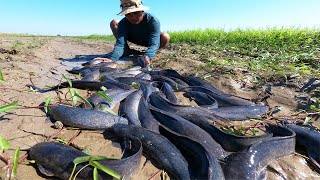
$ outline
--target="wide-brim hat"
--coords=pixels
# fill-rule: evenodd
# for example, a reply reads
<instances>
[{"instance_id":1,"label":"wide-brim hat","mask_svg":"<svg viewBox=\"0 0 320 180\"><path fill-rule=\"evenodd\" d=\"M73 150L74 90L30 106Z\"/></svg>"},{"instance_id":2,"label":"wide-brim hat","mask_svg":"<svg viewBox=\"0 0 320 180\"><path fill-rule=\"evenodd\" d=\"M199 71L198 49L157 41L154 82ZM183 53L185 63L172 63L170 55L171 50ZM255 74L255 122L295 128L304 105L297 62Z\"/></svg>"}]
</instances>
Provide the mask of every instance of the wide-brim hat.
<instances>
[{"instance_id":1,"label":"wide-brim hat","mask_svg":"<svg viewBox=\"0 0 320 180\"><path fill-rule=\"evenodd\" d=\"M121 0L121 4L120 6L122 9L122 11L116 15L125 15L129 13L140 11L144 11L149 10L149 7L143 5L141 1L142 0Z\"/></svg>"}]
</instances>

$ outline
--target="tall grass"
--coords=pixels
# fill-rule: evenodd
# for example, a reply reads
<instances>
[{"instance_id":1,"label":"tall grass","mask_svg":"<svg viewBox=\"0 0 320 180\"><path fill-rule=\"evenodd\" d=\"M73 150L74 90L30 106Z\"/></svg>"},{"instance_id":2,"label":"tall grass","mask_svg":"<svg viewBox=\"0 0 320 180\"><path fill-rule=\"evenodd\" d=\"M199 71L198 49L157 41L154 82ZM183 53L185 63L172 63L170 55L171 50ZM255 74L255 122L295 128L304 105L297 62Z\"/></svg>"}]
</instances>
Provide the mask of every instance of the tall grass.
<instances>
[{"instance_id":1,"label":"tall grass","mask_svg":"<svg viewBox=\"0 0 320 180\"><path fill-rule=\"evenodd\" d=\"M237 47L250 50L254 48L279 51L277 50L294 51L300 51L306 49L315 49L319 47L320 43L320 29L315 29L283 28L279 29L275 28L271 28L263 30L255 29L238 29L231 31L227 31L216 29L194 30L174 32L170 32L171 40L172 43L186 43L200 45L211 45L223 48L233 47Z\"/></svg>"},{"instance_id":2,"label":"tall grass","mask_svg":"<svg viewBox=\"0 0 320 180\"><path fill-rule=\"evenodd\" d=\"M281 28L271 28L269 29L238 29L230 31L226 31L218 29L192 30L175 32L169 32L172 44L189 44L188 50L184 49L180 54L184 56L190 55L190 57L198 56L198 59L202 60L210 68L214 70L221 69L226 69L231 70L237 67L243 68L259 77L264 76L268 76L272 78L277 75L284 77L287 80L289 74L297 74L303 76L311 76L320 77L320 29Z\"/></svg>"}]
</instances>

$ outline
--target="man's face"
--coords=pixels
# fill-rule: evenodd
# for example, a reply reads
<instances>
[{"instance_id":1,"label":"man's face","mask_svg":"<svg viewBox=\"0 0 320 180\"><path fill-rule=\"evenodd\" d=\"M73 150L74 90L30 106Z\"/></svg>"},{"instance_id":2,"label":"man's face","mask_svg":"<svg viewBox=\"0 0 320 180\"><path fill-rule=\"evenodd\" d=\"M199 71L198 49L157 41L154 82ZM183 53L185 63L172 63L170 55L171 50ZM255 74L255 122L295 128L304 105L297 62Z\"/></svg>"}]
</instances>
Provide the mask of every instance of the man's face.
<instances>
[{"instance_id":1,"label":"man's face","mask_svg":"<svg viewBox=\"0 0 320 180\"><path fill-rule=\"evenodd\" d=\"M139 24L143 19L144 11L136 11L138 12L134 12L126 14L125 16L128 20L130 23L135 24Z\"/></svg>"}]
</instances>

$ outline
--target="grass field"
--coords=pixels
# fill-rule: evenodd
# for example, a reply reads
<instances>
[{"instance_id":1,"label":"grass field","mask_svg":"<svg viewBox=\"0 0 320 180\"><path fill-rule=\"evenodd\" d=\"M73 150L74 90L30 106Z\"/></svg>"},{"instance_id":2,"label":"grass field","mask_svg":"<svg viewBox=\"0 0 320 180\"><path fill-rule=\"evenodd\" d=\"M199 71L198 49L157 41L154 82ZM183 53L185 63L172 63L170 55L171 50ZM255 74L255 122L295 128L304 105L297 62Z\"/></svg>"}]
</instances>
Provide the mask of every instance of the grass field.
<instances>
[{"instance_id":1,"label":"grass field","mask_svg":"<svg viewBox=\"0 0 320 180\"><path fill-rule=\"evenodd\" d=\"M261 74L273 76L274 75L280 75L287 79L289 74L293 74L301 76L312 76L319 77L320 57L320 30L316 29L299 29L295 28L283 29L273 29L260 30L252 29L242 30L238 29L233 31L228 32L221 30L208 29L206 30L196 30L170 33L172 39L172 43L186 43L192 45L194 50L191 51L202 55L201 59L210 67L225 69L221 66L226 66L230 68L240 67L257 74L261 76Z\"/></svg>"},{"instance_id":2,"label":"grass field","mask_svg":"<svg viewBox=\"0 0 320 180\"><path fill-rule=\"evenodd\" d=\"M178 52L172 57L167 57L171 59L184 57L202 61L206 64L203 68L211 72L228 73L236 68L244 69L259 80L266 81L282 78L285 82L292 76L305 78L306 77L320 77L320 29L290 28L271 28L267 29L238 29L230 31L219 29L191 30L186 31L170 32L172 46L180 46L184 44L183 48L176 48ZM92 35L88 36L75 36L72 38L95 40L104 40L114 42L115 38L111 35Z\"/></svg>"}]
</instances>

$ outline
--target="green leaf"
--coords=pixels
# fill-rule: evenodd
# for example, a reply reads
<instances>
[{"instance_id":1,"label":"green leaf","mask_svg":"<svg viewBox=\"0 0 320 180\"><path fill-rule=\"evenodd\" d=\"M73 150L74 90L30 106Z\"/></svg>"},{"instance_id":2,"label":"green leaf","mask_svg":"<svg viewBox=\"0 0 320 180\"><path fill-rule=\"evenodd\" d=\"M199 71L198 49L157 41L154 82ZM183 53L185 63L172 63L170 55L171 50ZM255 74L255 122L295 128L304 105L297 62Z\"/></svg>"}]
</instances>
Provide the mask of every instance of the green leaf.
<instances>
[{"instance_id":1,"label":"green leaf","mask_svg":"<svg viewBox=\"0 0 320 180\"><path fill-rule=\"evenodd\" d=\"M66 79L70 87L72 87L72 83L71 79L67 78L66 75L67 74L63 74L64 79Z\"/></svg>"},{"instance_id":2,"label":"green leaf","mask_svg":"<svg viewBox=\"0 0 320 180\"><path fill-rule=\"evenodd\" d=\"M99 88L103 91L106 91L108 89L104 86L103 86Z\"/></svg>"},{"instance_id":3,"label":"green leaf","mask_svg":"<svg viewBox=\"0 0 320 180\"><path fill-rule=\"evenodd\" d=\"M318 108L314 105L312 105L310 106L310 110L311 110L315 111L320 112L320 108Z\"/></svg>"},{"instance_id":4,"label":"green leaf","mask_svg":"<svg viewBox=\"0 0 320 180\"><path fill-rule=\"evenodd\" d=\"M90 159L89 164L98 169L112 176L117 179L120 179L120 175L118 174L114 171L109 168L108 168L104 166L98 162L96 161L91 160Z\"/></svg>"},{"instance_id":5,"label":"green leaf","mask_svg":"<svg viewBox=\"0 0 320 180\"><path fill-rule=\"evenodd\" d=\"M251 118L250 120L258 122L263 122L265 120L256 118Z\"/></svg>"},{"instance_id":6,"label":"green leaf","mask_svg":"<svg viewBox=\"0 0 320 180\"><path fill-rule=\"evenodd\" d=\"M55 141L56 141L63 144L67 144L68 143L64 140L60 138L56 138Z\"/></svg>"},{"instance_id":7,"label":"green leaf","mask_svg":"<svg viewBox=\"0 0 320 180\"><path fill-rule=\"evenodd\" d=\"M0 70L0 82L5 82L4 78L3 80L3 75L1 69Z\"/></svg>"},{"instance_id":8,"label":"green leaf","mask_svg":"<svg viewBox=\"0 0 320 180\"><path fill-rule=\"evenodd\" d=\"M258 130L254 129L250 129L250 130L254 136L258 133L256 132L260 132Z\"/></svg>"},{"instance_id":9,"label":"green leaf","mask_svg":"<svg viewBox=\"0 0 320 180\"><path fill-rule=\"evenodd\" d=\"M136 88L134 89L139 89L140 88L140 84L136 82L132 82L131 87Z\"/></svg>"},{"instance_id":10,"label":"green leaf","mask_svg":"<svg viewBox=\"0 0 320 180\"><path fill-rule=\"evenodd\" d=\"M49 110L49 105L51 101L52 97L50 96L46 98L45 101L45 105L44 109L47 114Z\"/></svg>"},{"instance_id":11,"label":"green leaf","mask_svg":"<svg viewBox=\"0 0 320 180\"><path fill-rule=\"evenodd\" d=\"M104 91L99 91L95 93L101 96L107 100L111 102L112 102L112 99L107 95L106 94Z\"/></svg>"},{"instance_id":12,"label":"green leaf","mask_svg":"<svg viewBox=\"0 0 320 180\"><path fill-rule=\"evenodd\" d=\"M69 88L69 91L71 95L73 104L75 107L78 101L78 96L75 95L79 93L76 92L78 91L72 88Z\"/></svg>"},{"instance_id":13,"label":"green leaf","mask_svg":"<svg viewBox=\"0 0 320 180\"><path fill-rule=\"evenodd\" d=\"M78 157L73 160L73 162L76 166L77 165L81 163L88 162L91 160L96 161L102 160L106 160L109 158L102 156L80 156L82 157Z\"/></svg>"},{"instance_id":14,"label":"green leaf","mask_svg":"<svg viewBox=\"0 0 320 180\"><path fill-rule=\"evenodd\" d=\"M14 157L14 161L12 171L12 176L15 176L17 172L17 170L19 163L19 159L20 147L19 147L15 150Z\"/></svg>"},{"instance_id":15,"label":"green leaf","mask_svg":"<svg viewBox=\"0 0 320 180\"><path fill-rule=\"evenodd\" d=\"M304 121L303 124L304 125L308 125L309 121L313 118L307 116Z\"/></svg>"},{"instance_id":16,"label":"green leaf","mask_svg":"<svg viewBox=\"0 0 320 180\"><path fill-rule=\"evenodd\" d=\"M40 91L36 89L34 89L31 87L29 87L29 92L35 92L36 93Z\"/></svg>"},{"instance_id":17,"label":"green leaf","mask_svg":"<svg viewBox=\"0 0 320 180\"><path fill-rule=\"evenodd\" d=\"M91 107L92 110L93 108L93 107L89 101L85 98L80 95L79 95L77 91L75 91L75 96L79 97L82 101L84 101L87 105Z\"/></svg>"},{"instance_id":18,"label":"green leaf","mask_svg":"<svg viewBox=\"0 0 320 180\"><path fill-rule=\"evenodd\" d=\"M105 107L100 105L99 108L101 110L108 113L115 115L118 115L116 113L109 109Z\"/></svg>"},{"instance_id":19,"label":"green leaf","mask_svg":"<svg viewBox=\"0 0 320 180\"><path fill-rule=\"evenodd\" d=\"M93 175L93 179L96 180L98 180L98 170L95 166L94 168Z\"/></svg>"},{"instance_id":20,"label":"green leaf","mask_svg":"<svg viewBox=\"0 0 320 180\"><path fill-rule=\"evenodd\" d=\"M0 153L2 153L4 149L5 150L6 150L10 148L11 146L9 142L4 138L0 136Z\"/></svg>"},{"instance_id":21,"label":"green leaf","mask_svg":"<svg viewBox=\"0 0 320 180\"><path fill-rule=\"evenodd\" d=\"M18 101L16 101L12 103L7 105L3 106L0 107L0 113L3 112L5 112L9 110L20 108L22 108L22 106L19 106L17 105Z\"/></svg>"},{"instance_id":22,"label":"green leaf","mask_svg":"<svg viewBox=\"0 0 320 180\"><path fill-rule=\"evenodd\" d=\"M75 175L73 179L74 180L76 180L77 175L84 169L90 165L88 163L87 165L83 166ZM75 169L75 167L71 174L69 178L69 180L71 180Z\"/></svg>"},{"instance_id":23,"label":"green leaf","mask_svg":"<svg viewBox=\"0 0 320 180\"><path fill-rule=\"evenodd\" d=\"M82 157L78 157L73 160L74 166L71 174L69 180L71 180L77 165L81 163L88 162L92 159L95 160L104 160L109 159L103 156L80 156ZM74 176L76 177L78 173Z\"/></svg>"},{"instance_id":24,"label":"green leaf","mask_svg":"<svg viewBox=\"0 0 320 180\"><path fill-rule=\"evenodd\" d=\"M89 154L89 149L90 148L86 147L81 151L84 152L85 154Z\"/></svg>"}]
</instances>

